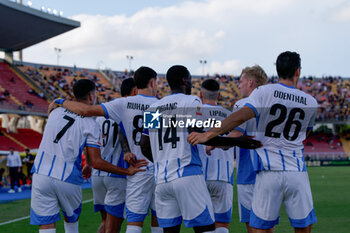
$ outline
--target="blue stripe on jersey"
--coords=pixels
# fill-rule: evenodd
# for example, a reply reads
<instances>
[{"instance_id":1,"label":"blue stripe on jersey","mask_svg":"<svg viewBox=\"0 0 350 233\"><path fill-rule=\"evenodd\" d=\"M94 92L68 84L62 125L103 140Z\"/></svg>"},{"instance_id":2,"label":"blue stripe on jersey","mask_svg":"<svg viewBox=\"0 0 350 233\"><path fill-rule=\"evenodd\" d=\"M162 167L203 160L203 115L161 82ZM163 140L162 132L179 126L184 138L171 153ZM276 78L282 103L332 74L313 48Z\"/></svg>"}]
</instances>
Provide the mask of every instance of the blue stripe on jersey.
<instances>
[{"instance_id":1,"label":"blue stripe on jersey","mask_svg":"<svg viewBox=\"0 0 350 233\"><path fill-rule=\"evenodd\" d=\"M168 159L166 162L164 173L165 173L164 178L164 179L167 184L167 173Z\"/></svg>"},{"instance_id":2,"label":"blue stripe on jersey","mask_svg":"<svg viewBox=\"0 0 350 233\"><path fill-rule=\"evenodd\" d=\"M270 165L270 163L268 153L266 149L264 149L267 162L268 166L268 170L271 170Z\"/></svg>"},{"instance_id":3,"label":"blue stripe on jersey","mask_svg":"<svg viewBox=\"0 0 350 233\"><path fill-rule=\"evenodd\" d=\"M301 171L306 172L307 171L305 162L303 153L304 149L301 149L302 156L303 166L303 170Z\"/></svg>"},{"instance_id":4,"label":"blue stripe on jersey","mask_svg":"<svg viewBox=\"0 0 350 233\"><path fill-rule=\"evenodd\" d=\"M190 163L186 166L184 167L182 177L184 177L194 175L198 175L203 174L202 165L202 164L201 160L199 156L198 147L196 146L192 146L191 144L191 159Z\"/></svg>"},{"instance_id":5,"label":"blue stripe on jersey","mask_svg":"<svg viewBox=\"0 0 350 233\"><path fill-rule=\"evenodd\" d=\"M228 160L226 166L227 164L227 177L228 181L230 181L229 168L229 162Z\"/></svg>"},{"instance_id":6,"label":"blue stripe on jersey","mask_svg":"<svg viewBox=\"0 0 350 233\"><path fill-rule=\"evenodd\" d=\"M158 179L157 178L159 174L159 162L157 162L157 170L155 178L156 180L156 184Z\"/></svg>"},{"instance_id":7,"label":"blue stripe on jersey","mask_svg":"<svg viewBox=\"0 0 350 233\"><path fill-rule=\"evenodd\" d=\"M299 160L296 156L296 153L294 149L293 152L293 157L295 157L297 161L298 170L300 173L300 167Z\"/></svg>"},{"instance_id":8,"label":"blue stripe on jersey","mask_svg":"<svg viewBox=\"0 0 350 233\"><path fill-rule=\"evenodd\" d=\"M100 149L101 146L99 145L90 144L86 144L86 147L91 147Z\"/></svg>"},{"instance_id":9,"label":"blue stripe on jersey","mask_svg":"<svg viewBox=\"0 0 350 233\"><path fill-rule=\"evenodd\" d=\"M245 130L239 127L235 127L237 128L233 129L241 132L244 134L245 132Z\"/></svg>"},{"instance_id":10,"label":"blue stripe on jersey","mask_svg":"<svg viewBox=\"0 0 350 233\"><path fill-rule=\"evenodd\" d=\"M312 130L314 128L312 127L308 127L307 130Z\"/></svg>"},{"instance_id":11,"label":"blue stripe on jersey","mask_svg":"<svg viewBox=\"0 0 350 233\"><path fill-rule=\"evenodd\" d=\"M220 178L220 160L217 160L217 165L218 167L217 172L218 170L217 177L218 182Z\"/></svg>"},{"instance_id":12,"label":"blue stripe on jersey","mask_svg":"<svg viewBox=\"0 0 350 233\"><path fill-rule=\"evenodd\" d=\"M253 161L254 172L255 170L256 172L265 170L263 163L260 157L256 151L257 150L254 150L253 159L254 163ZM240 167L242 166L240 165L239 165Z\"/></svg>"},{"instance_id":13,"label":"blue stripe on jersey","mask_svg":"<svg viewBox=\"0 0 350 233\"><path fill-rule=\"evenodd\" d=\"M277 83L285 87L293 89L297 89L293 86L289 86L282 83Z\"/></svg>"},{"instance_id":14,"label":"blue stripe on jersey","mask_svg":"<svg viewBox=\"0 0 350 233\"><path fill-rule=\"evenodd\" d=\"M56 156L57 155L54 155L52 163L49 171L48 176L50 176L55 162Z\"/></svg>"},{"instance_id":15,"label":"blue stripe on jersey","mask_svg":"<svg viewBox=\"0 0 350 233\"><path fill-rule=\"evenodd\" d=\"M280 149L279 152L281 156L282 163L283 171L285 171L285 165L284 156L281 151Z\"/></svg>"},{"instance_id":16,"label":"blue stripe on jersey","mask_svg":"<svg viewBox=\"0 0 350 233\"><path fill-rule=\"evenodd\" d=\"M247 103L243 106L246 106L250 108L254 111L256 119L257 117L258 119L258 112L254 106L251 104Z\"/></svg>"},{"instance_id":17,"label":"blue stripe on jersey","mask_svg":"<svg viewBox=\"0 0 350 233\"><path fill-rule=\"evenodd\" d=\"M120 122L119 125L120 128L125 137L126 137L126 132L122 122Z\"/></svg>"},{"instance_id":18,"label":"blue stripe on jersey","mask_svg":"<svg viewBox=\"0 0 350 233\"><path fill-rule=\"evenodd\" d=\"M44 154L44 151L43 151L41 156L40 159L37 171L36 172L38 173L41 165Z\"/></svg>"},{"instance_id":19,"label":"blue stripe on jersey","mask_svg":"<svg viewBox=\"0 0 350 233\"><path fill-rule=\"evenodd\" d=\"M65 161L63 172L61 177L61 181L63 181L66 168L67 163Z\"/></svg>"},{"instance_id":20,"label":"blue stripe on jersey","mask_svg":"<svg viewBox=\"0 0 350 233\"><path fill-rule=\"evenodd\" d=\"M101 108L102 107L105 114L105 118L108 119L109 119L109 116L107 108L103 105L105 104L100 104Z\"/></svg>"},{"instance_id":21,"label":"blue stripe on jersey","mask_svg":"<svg viewBox=\"0 0 350 233\"><path fill-rule=\"evenodd\" d=\"M180 178L180 174L179 171L181 163L180 162L180 158L177 159L178 163L178 167L177 172L178 178Z\"/></svg>"},{"instance_id":22,"label":"blue stripe on jersey","mask_svg":"<svg viewBox=\"0 0 350 233\"><path fill-rule=\"evenodd\" d=\"M86 139L79 149L79 151L76 159L74 163L73 168L70 174L66 180L64 181L67 182L79 185L83 182L82 171L81 165L82 161L82 152L84 147L85 147L87 139Z\"/></svg>"},{"instance_id":23,"label":"blue stripe on jersey","mask_svg":"<svg viewBox=\"0 0 350 233\"><path fill-rule=\"evenodd\" d=\"M304 159L304 157L302 157L303 165L303 170L301 171L306 172L307 171L306 166Z\"/></svg>"},{"instance_id":24,"label":"blue stripe on jersey","mask_svg":"<svg viewBox=\"0 0 350 233\"><path fill-rule=\"evenodd\" d=\"M206 158L206 162L205 171L205 180L207 180L208 172L208 168L209 158Z\"/></svg>"}]
</instances>

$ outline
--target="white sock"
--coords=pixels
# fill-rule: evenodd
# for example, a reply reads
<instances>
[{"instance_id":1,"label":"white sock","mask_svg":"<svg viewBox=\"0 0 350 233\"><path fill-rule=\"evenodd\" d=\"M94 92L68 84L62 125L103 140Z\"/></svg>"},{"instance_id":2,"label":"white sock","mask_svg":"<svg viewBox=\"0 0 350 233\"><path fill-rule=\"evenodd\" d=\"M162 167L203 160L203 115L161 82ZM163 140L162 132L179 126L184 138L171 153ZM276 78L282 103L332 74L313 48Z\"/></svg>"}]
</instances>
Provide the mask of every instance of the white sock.
<instances>
[{"instance_id":1,"label":"white sock","mask_svg":"<svg viewBox=\"0 0 350 233\"><path fill-rule=\"evenodd\" d=\"M50 228L52 229L39 229L39 233L56 233L56 229L54 228Z\"/></svg>"},{"instance_id":2,"label":"white sock","mask_svg":"<svg viewBox=\"0 0 350 233\"><path fill-rule=\"evenodd\" d=\"M163 228L157 227L151 227L151 232L154 233L163 233Z\"/></svg>"},{"instance_id":3,"label":"white sock","mask_svg":"<svg viewBox=\"0 0 350 233\"><path fill-rule=\"evenodd\" d=\"M79 233L79 221L77 221L73 223L68 223L65 221L64 220L64 225L65 233Z\"/></svg>"},{"instance_id":4,"label":"white sock","mask_svg":"<svg viewBox=\"0 0 350 233\"><path fill-rule=\"evenodd\" d=\"M216 233L215 229L214 231L208 231L202 233Z\"/></svg>"},{"instance_id":5,"label":"white sock","mask_svg":"<svg viewBox=\"0 0 350 233\"><path fill-rule=\"evenodd\" d=\"M131 225L127 225L126 233L142 233L142 227Z\"/></svg>"},{"instance_id":6,"label":"white sock","mask_svg":"<svg viewBox=\"0 0 350 233\"><path fill-rule=\"evenodd\" d=\"M229 233L229 230L227 228L223 227L218 227L220 228L216 228L215 233Z\"/></svg>"}]
</instances>

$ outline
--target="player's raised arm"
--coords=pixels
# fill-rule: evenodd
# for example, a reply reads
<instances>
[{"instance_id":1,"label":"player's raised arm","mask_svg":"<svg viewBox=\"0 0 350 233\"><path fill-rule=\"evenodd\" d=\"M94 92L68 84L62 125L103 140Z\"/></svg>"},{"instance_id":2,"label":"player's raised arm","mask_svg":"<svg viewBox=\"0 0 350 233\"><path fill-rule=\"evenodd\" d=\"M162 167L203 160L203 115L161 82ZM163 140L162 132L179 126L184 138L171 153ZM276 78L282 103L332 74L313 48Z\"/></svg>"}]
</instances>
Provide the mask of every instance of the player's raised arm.
<instances>
[{"instance_id":1,"label":"player's raised arm","mask_svg":"<svg viewBox=\"0 0 350 233\"><path fill-rule=\"evenodd\" d=\"M85 116L105 116L105 112L102 106L100 105L90 105L79 102L73 101L69 101L67 100L63 102L62 106L67 109L80 115Z\"/></svg>"},{"instance_id":2,"label":"player's raised arm","mask_svg":"<svg viewBox=\"0 0 350 233\"><path fill-rule=\"evenodd\" d=\"M199 143L203 144L209 140L219 135L229 131L235 128L240 125L244 122L250 119L255 116L255 112L249 107L243 107L243 108L233 113L224 120L220 128L213 128L210 130L206 132L202 133L192 132L187 138L188 142L192 145L195 145Z\"/></svg>"}]
</instances>

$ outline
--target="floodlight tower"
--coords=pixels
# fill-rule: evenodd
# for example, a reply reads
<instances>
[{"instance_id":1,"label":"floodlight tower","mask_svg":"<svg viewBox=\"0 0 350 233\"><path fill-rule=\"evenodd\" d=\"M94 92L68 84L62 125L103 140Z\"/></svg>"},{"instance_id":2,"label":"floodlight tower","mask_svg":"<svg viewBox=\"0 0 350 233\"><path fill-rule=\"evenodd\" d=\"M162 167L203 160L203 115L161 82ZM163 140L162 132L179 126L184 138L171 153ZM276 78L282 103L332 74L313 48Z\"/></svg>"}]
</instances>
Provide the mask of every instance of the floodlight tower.
<instances>
[{"instance_id":1,"label":"floodlight tower","mask_svg":"<svg viewBox=\"0 0 350 233\"><path fill-rule=\"evenodd\" d=\"M60 53L62 52L62 49L58 48L55 47L54 49L57 55L57 67L59 64Z\"/></svg>"},{"instance_id":2,"label":"floodlight tower","mask_svg":"<svg viewBox=\"0 0 350 233\"><path fill-rule=\"evenodd\" d=\"M201 60L199 61L202 66L202 75L205 76L205 70L204 70L206 63L207 65L207 60Z\"/></svg>"},{"instance_id":3,"label":"floodlight tower","mask_svg":"<svg viewBox=\"0 0 350 233\"><path fill-rule=\"evenodd\" d=\"M129 65L129 74L131 71L131 66L132 60L135 58L133 56L129 55L126 56L126 57L128 61Z\"/></svg>"}]
</instances>

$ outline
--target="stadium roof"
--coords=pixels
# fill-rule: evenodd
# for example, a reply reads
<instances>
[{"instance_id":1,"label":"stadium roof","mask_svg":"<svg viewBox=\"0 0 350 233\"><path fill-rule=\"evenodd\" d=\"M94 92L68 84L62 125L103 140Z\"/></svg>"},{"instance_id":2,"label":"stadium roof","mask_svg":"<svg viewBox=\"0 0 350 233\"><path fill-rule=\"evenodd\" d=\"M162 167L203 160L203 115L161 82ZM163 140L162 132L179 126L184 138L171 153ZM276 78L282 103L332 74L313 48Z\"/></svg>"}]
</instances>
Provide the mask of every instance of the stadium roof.
<instances>
[{"instance_id":1,"label":"stadium roof","mask_svg":"<svg viewBox=\"0 0 350 233\"><path fill-rule=\"evenodd\" d=\"M76 28L80 26L80 22L72 20L51 14L46 13L17 3L6 0L0 0L0 51L10 52L13 51L18 51L28 47Z\"/></svg>"}]
</instances>

